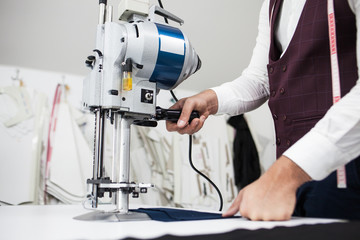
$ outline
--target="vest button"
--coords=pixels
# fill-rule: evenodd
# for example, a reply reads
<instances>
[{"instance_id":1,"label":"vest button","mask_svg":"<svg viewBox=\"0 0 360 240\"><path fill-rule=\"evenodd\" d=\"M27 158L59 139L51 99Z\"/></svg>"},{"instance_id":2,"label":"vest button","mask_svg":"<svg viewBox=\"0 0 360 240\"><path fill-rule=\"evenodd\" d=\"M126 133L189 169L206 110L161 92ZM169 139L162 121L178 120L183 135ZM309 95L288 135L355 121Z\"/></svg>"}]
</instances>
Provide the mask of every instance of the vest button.
<instances>
[{"instance_id":1,"label":"vest button","mask_svg":"<svg viewBox=\"0 0 360 240\"><path fill-rule=\"evenodd\" d=\"M275 114L273 114L273 118L276 120L278 120L278 116Z\"/></svg>"},{"instance_id":2,"label":"vest button","mask_svg":"<svg viewBox=\"0 0 360 240\"><path fill-rule=\"evenodd\" d=\"M285 93L285 89L283 88L282 89L281 87L280 92L282 95Z\"/></svg>"},{"instance_id":3,"label":"vest button","mask_svg":"<svg viewBox=\"0 0 360 240\"><path fill-rule=\"evenodd\" d=\"M269 73L273 73L274 72L274 68L273 67L269 67Z\"/></svg>"},{"instance_id":4,"label":"vest button","mask_svg":"<svg viewBox=\"0 0 360 240\"><path fill-rule=\"evenodd\" d=\"M285 72L287 70L287 66L285 65L282 67L282 71Z\"/></svg>"},{"instance_id":5,"label":"vest button","mask_svg":"<svg viewBox=\"0 0 360 240\"><path fill-rule=\"evenodd\" d=\"M281 141L282 140L278 137L276 140L276 145L280 145Z\"/></svg>"},{"instance_id":6,"label":"vest button","mask_svg":"<svg viewBox=\"0 0 360 240\"><path fill-rule=\"evenodd\" d=\"M288 147L289 146L291 145L291 141L288 139L286 143Z\"/></svg>"},{"instance_id":7,"label":"vest button","mask_svg":"<svg viewBox=\"0 0 360 240\"><path fill-rule=\"evenodd\" d=\"M274 90L272 91L271 92L271 96L274 97L275 97L276 93L276 91Z\"/></svg>"},{"instance_id":8,"label":"vest button","mask_svg":"<svg viewBox=\"0 0 360 240\"><path fill-rule=\"evenodd\" d=\"M283 117L283 121L286 121L287 120L287 116L285 114Z\"/></svg>"}]
</instances>

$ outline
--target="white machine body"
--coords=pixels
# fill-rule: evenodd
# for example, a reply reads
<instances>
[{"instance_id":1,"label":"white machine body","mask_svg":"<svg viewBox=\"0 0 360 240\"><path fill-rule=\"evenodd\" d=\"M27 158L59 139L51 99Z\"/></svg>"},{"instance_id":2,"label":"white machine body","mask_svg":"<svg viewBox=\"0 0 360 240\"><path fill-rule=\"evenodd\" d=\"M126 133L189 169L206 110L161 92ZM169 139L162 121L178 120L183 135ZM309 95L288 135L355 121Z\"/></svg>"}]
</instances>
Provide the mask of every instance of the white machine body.
<instances>
[{"instance_id":1,"label":"white machine body","mask_svg":"<svg viewBox=\"0 0 360 240\"><path fill-rule=\"evenodd\" d=\"M145 1L122 1L119 6L130 7L130 11L124 11L129 22L114 22L110 21L97 26L97 43L95 53L95 59L91 73L84 81L83 96L83 106L91 109L100 107L143 114L154 114L156 105L156 94L159 89L171 90L176 87L183 81L196 71L200 67L201 63L198 57L187 38L180 29L169 26L156 23L149 18L149 14L136 15L148 6ZM124 89L123 78L124 64L127 59L131 59L132 63L132 89ZM137 8L128 2L135 2L135 6L140 6L140 10L133 10ZM135 11L131 16L128 12ZM154 7L152 11L157 11ZM128 19L132 16L131 20Z\"/></svg>"},{"instance_id":2,"label":"white machine body","mask_svg":"<svg viewBox=\"0 0 360 240\"><path fill-rule=\"evenodd\" d=\"M187 38L180 29L163 24L155 23L155 13L182 24L182 20L161 8L154 6L150 7L149 0L124 0L119 3L120 22L112 22L112 6L106 6L107 0L99 0L100 6L99 23L97 27L96 46L93 51L94 55L89 56L86 63L92 70L83 83L83 96L82 103L84 108L94 113L95 117L94 151L93 164L93 177L86 182L92 187L89 199L93 208L98 208L98 198L104 197L104 193L108 193L117 209L109 213L96 213L76 218L83 220L108 220L112 221L123 219L133 220L144 217L129 213L129 193L138 198L139 193L146 193L148 188L153 187L152 183L148 184L130 182L130 132L132 124L147 126L156 126L156 121L163 119L173 119L173 110L160 109L156 107L156 95L160 89L170 90L176 87L201 67L201 62ZM111 169L105 169L104 158L105 140L105 128L106 124L111 124L113 131L113 148ZM175 119L179 112L175 112Z\"/></svg>"}]
</instances>

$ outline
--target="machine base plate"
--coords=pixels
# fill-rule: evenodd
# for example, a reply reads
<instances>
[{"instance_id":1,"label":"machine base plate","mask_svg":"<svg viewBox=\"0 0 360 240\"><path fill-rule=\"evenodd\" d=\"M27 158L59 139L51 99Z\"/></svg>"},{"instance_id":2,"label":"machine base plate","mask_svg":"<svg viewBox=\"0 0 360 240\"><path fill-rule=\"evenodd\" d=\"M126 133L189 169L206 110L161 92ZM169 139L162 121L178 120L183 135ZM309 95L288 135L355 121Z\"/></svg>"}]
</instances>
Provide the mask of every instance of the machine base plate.
<instances>
[{"instance_id":1,"label":"machine base plate","mask_svg":"<svg viewBox=\"0 0 360 240\"><path fill-rule=\"evenodd\" d=\"M78 220L87 221L99 221L112 222L133 221L142 221L151 220L151 219L147 214L143 213L132 212L130 211L127 213L112 212L99 211L95 211L74 217L74 219Z\"/></svg>"}]
</instances>

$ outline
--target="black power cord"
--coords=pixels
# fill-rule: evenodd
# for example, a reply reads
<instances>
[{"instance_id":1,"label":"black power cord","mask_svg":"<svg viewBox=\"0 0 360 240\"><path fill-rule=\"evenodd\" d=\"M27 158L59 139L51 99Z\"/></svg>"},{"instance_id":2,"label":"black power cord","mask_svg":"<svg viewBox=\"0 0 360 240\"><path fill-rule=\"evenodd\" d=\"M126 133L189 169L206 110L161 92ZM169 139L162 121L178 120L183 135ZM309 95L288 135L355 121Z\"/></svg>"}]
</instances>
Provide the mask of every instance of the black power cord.
<instances>
[{"instance_id":1,"label":"black power cord","mask_svg":"<svg viewBox=\"0 0 360 240\"><path fill-rule=\"evenodd\" d=\"M221 193L219 189L213 181L204 174L197 169L194 165L192 159L192 135L189 135L189 161L190 165L194 171L204 178L214 187L218 194L220 200L220 204L219 211L222 211L223 205L223 198ZM172 96L177 103L178 100L177 98L171 89L170 92Z\"/></svg>"},{"instance_id":2,"label":"black power cord","mask_svg":"<svg viewBox=\"0 0 360 240\"><path fill-rule=\"evenodd\" d=\"M195 172L196 172L204 178L214 187L218 194L219 195L220 203L219 211L222 211L223 205L223 200L222 195L220 191L214 182L204 174L197 169L193 164L192 157L192 135L189 135L189 161L190 165Z\"/></svg>"},{"instance_id":3,"label":"black power cord","mask_svg":"<svg viewBox=\"0 0 360 240\"><path fill-rule=\"evenodd\" d=\"M159 5L163 10L164 8L161 0L158 0ZM165 16L164 18L166 24L167 23L168 25L168 20Z\"/></svg>"},{"instance_id":4,"label":"black power cord","mask_svg":"<svg viewBox=\"0 0 360 240\"><path fill-rule=\"evenodd\" d=\"M189 135L189 161L190 165L194 171L204 178L214 187L218 194L219 195L220 203L219 211L222 211L223 205L223 198L221 193L219 189L213 181L204 174L197 169L194 165L192 159L192 135ZM174 100L177 102L178 100L173 91L171 89L170 92ZM161 0L158 0L159 6L164 9L163 5ZM164 19L167 24L168 22L168 20L165 16Z\"/></svg>"},{"instance_id":5,"label":"black power cord","mask_svg":"<svg viewBox=\"0 0 360 240\"><path fill-rule=\"evenodd\" d=\"M178 100L173 91L174 90L170 90L170 92L172 96L176 103Z\"/></svg>"}]
</instances>

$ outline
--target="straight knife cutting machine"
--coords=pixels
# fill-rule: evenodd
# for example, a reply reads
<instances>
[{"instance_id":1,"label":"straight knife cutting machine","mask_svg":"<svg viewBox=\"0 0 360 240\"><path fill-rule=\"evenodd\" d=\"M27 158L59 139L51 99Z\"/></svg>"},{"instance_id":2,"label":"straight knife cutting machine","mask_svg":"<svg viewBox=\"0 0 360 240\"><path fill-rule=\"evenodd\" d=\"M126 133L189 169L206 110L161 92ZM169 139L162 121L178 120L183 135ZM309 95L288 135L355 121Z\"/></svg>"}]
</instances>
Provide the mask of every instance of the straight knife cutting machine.
<instances>
[{"instance_id":1,"label":"straight knife cutting machine","mask_svg":"<svg viewBox=\"0 0 360 240\"><path fill-rule=\"evenodd\" d=\"M180 29L154 22L156 14L183 25L183 20L157 6L150 6L150 0L122 0L119 5L119 22L112 22L112 6L107 6L107 0L99 0L99 23L97 27L96 46L93 55L88 57L86 64L92 69L88 77L84 79L83 88L83 107L95 114L95 126L93 166L93 177L87 181L92 190L90 198L92 208L98 208L98 199L108 192L116 209L111 212L96 211L76 218L82 220L139 220L145 217L129 211L129 196L138 197L139 193L145 193L154 185L129 182L130 158L130 130L132 124L144 126L157 126L157 120L176 120L181 112L156 107L156 95L160 89L169 90L173 89L195 72L201 67L201 62L187 38ZM105 122L110 122L113 130L113 148L111 169L105 169L104 160L104 130ZM110 173L107 177L105 172Z\"/></svg>"}]
</instances>

